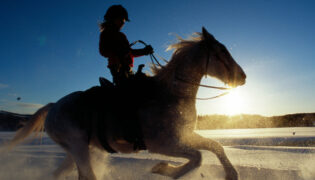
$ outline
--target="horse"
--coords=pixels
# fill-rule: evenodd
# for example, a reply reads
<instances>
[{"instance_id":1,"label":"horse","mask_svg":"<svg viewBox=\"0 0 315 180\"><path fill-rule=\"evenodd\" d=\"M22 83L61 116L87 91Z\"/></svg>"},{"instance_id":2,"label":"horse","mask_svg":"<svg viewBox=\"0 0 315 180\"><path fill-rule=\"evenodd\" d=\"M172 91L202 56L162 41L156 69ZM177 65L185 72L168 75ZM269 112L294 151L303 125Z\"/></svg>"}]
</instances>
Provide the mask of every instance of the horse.
<instances>
[{"instance_id":1,"label":"horse","mask_svg":"<svg viewBox=\"0 0 315 180\"><path fill-rule=\"evenodd\" d=\"M177 166L165 162L161 162L152 167L151 172L176 179L181 177L201 165L202 158L200 150L208 150L215 154L223 166L226 180L238 180L238 174L225 153L222 145L211 139L203 137L194 132L197 120L195 103L200 81L205 76L210 76L216 78L231 87L236 87L245 84L246 76L242 69L233 58L225 46L221 43L203 27L202 32L187 39L179 39L176 43L169 46L173 51L171 59L167 64L160 68L152 68L153 73L149 81L155 83L154 90L148 98L142 99L146 105L139 106L136 112L143 136L143 140L149 153L156 153L168 156L184 158L189 161ZM21 142L33 132L40 132L44 128L49 136L66 151L66 156L63 162L53 173L56 180L64 177L76 164L79 180L96 180L91 164L91 147L105 150L101 145L97 130L100 113L102 113L102 121L106 128L102 132L108 144L114 151L122 153L134 153L140 151L134 149L133 144L115 138L115 132L112 125L116 115L110 109L104 108L92 109L86 108L93 105L93 101L87 101L83 104L78 102L84 92L78 91L65 96L55 103L50 103L38 110L31 118L25 126L19 130L7 146L12 147ZM86 111L91 111L84 116L78 114Z\"/></svg>"}]
</instances>

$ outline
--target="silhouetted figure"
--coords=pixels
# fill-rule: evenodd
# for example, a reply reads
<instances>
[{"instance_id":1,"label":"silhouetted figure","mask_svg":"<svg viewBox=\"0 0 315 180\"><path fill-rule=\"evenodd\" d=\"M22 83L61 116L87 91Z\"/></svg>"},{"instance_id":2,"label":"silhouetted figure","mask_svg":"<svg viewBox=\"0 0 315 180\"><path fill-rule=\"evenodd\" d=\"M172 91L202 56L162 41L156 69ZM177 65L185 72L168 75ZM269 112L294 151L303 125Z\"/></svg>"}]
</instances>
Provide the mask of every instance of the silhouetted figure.
<instances>
[{"instance_id":1,"label":"silhouetted figure","mask_svg":"<svg viewBox=\"0 0 315 180\"><path fill-rule=\"evenodd\" d=\"M133 82L130 77L134 75L132 69L134 62L134 57L137 57L153 53L153 48L149 45L142 49L132 49L126 35L120 31L127 20L129 22L128 13L124 7L120 5L112 5L107 11L104 16L104 22L100 24L100 32L101 30L99 45L100 54L108 59L108 67L113 77L113 82L116 87L114 95L118 95L115 107L118 120L116 123L117 131L122 130L122 135L115 140L119 143L123 143L126 141L133 144L135 149L145 149L145 147L140 126L136 112L138 104L131 104L131 102L135 102L134 95L135 91ZM110 82L104 78L100 78L101 87L108 87Z\"/></svg>"},{"instance_id":2,"label":"silhouetted figure","mask_svg":"<svg viewBox=\"0 0 315 180\"><path fill-rule=\"evenodd\" d=\"M153 53L153 48L149 45L142 49L132 49L128 40L125 34L120 31L124 25L126 21L129 21L128 14L127 10L123 6L119 5L114 5L109 8L104 16L104 22L100 24L100 31L101 31L99 44L99 48L100 54L108 59L108 67L113 77L113 81L115 85L120 84L133 74L132 69L134 61L134 57L137 57Z\"/></svg>"}]
</instances>

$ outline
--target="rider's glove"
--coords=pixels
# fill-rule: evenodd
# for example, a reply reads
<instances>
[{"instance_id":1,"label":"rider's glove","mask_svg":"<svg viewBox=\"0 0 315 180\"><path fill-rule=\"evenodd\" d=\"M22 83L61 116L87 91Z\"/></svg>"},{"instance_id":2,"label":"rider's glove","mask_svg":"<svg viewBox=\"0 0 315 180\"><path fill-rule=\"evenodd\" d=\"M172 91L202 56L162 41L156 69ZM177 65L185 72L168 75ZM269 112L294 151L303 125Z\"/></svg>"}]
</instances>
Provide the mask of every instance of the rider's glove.
<instances>
[{"instance_id":1,"label":"rider's glove","mask_svg":"<svg viewBox=\"0 0 315 180\"><path fill-rule=\"evenodd\" d=\"M154 51L151 45L147 45L143 50L143 54L146 55L153 54L154 52Z\"/></svg>"}]
</instances>

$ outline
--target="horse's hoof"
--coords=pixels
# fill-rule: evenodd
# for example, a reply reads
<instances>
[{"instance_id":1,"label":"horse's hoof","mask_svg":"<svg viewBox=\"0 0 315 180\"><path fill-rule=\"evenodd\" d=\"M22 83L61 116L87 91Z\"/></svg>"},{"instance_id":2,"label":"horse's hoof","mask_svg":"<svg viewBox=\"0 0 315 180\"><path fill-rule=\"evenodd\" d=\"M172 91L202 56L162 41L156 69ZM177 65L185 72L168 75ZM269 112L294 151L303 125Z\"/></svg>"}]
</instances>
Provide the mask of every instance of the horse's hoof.
<instances>
[{"instance_id":1,"label":"horse's hoof","mask_svg":"<svg viewBox=\"0 0 315 180\"><path fill-rule=\"evenodd\" d=\"M180 168L179 170L179 168L169 164L170 163L162 162L159 163L152 168L151 172L154 173L170 177L174 179L177 179L182 176L179 173Z\"/></svg>"},{"instance_id":2,"label":"horse's hoof","mask_svg":"<svg viewBox=\"0 0 315 180\"><path fill-rule=\"evenodd\" d=\"M164 175L164 173L163 173L166 168L168 167L168 163L164 162L161 162L159 163L152 168L151 171L153 173L160 174Z\"/></svg>"}]
</instances>

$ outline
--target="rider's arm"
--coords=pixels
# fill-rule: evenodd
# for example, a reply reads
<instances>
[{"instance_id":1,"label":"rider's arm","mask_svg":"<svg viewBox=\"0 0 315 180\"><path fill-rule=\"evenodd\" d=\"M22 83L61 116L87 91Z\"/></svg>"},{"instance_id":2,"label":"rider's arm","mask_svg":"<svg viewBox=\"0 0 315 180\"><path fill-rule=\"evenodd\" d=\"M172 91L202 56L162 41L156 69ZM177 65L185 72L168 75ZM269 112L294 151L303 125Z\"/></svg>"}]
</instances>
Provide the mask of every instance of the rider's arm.
<instances>
[{"instance_id":1,"label":"rider's arm","mask_svg":"<svg viewBox=\"0 0 315 180\"><path fill-rule=\"evenodd\" d=\"M131 53L133 57L137 57L145 55L148 55L153 53L153 48L149 45L144 48L142 49L131 49Z\"/></svg>"}]
</instances>

